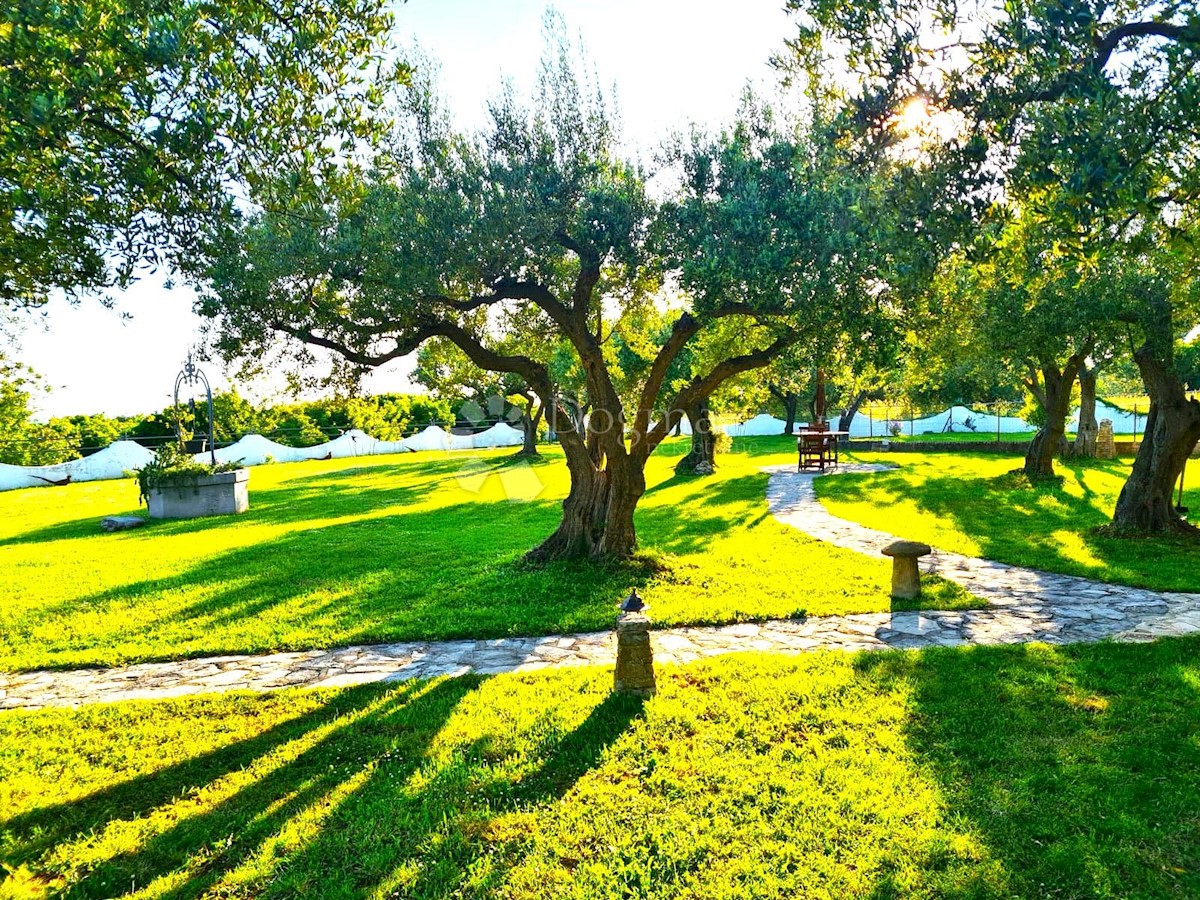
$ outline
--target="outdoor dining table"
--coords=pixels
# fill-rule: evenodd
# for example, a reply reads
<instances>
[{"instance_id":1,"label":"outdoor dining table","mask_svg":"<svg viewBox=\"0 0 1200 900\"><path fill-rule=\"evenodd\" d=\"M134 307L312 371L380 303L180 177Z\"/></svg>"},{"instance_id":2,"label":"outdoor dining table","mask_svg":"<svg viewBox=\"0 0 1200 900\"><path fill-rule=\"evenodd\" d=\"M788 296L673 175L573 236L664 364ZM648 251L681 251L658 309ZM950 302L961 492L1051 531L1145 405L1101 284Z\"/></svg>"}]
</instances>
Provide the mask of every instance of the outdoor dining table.
<instances>
[{"instance_id":1,"label":"outdoor dining table","mask_svg":"<svg viewBox=\"0 0 1200 900\"><path fill-rule=\"evenodd\" d=\"M829 456L832 449L832 465L838 465L838 446L840 437L849 436L849 430L801 430L797 435L797 447L799 455L798 470L802 470L814 464L820 471L824 471L826 463L830 461Z\"/></svg>"}]
</instances>

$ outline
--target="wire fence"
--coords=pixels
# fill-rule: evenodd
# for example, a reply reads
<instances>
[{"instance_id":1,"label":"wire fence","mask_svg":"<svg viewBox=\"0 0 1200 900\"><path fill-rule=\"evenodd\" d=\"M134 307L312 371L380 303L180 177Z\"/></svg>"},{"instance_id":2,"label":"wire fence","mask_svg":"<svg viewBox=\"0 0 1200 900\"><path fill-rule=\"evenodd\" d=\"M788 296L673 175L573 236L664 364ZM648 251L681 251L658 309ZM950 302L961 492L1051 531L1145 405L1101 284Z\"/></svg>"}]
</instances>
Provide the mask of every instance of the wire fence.
<instances>
[{"instance_id":1,"label":"wire fence","mask_svg":"<svg viewBox=\"0 0 1200 900\"><path fill-rule=\"evenodd\" d=\"M1012 441L1032 437L1038 426L1025 422L1025 427L1014 431L1021 405L1008 399L953 407L929 408L901 402L874 401L861 407L855 415L853 439L925 441ZM52 464L91 455L111 444L81 443L51 431L32 436L0 437L0 460L10 456L13 448L37 448L38 464ZM299 449L317 446L360 427L354 424L313 424L309 426L226 432L214 440L215 450L227 447L253 433L281 444ZM501 422L520 428L520 421L511 417L487 415L477 421L460 419L411 422L399 429L387 428L385 440L401 440L418 434L432 425L460 435L480 433ZM1134 402L1129 410L1098 402L1097 419L1114 418L1114 434L1137 436L1144 425L1148 406ZM179 439L177 433L146 434L128 431L112 440L131 440L151 450ZM187 445L195 453L209 450L203 435L196 435ZM842 412L836 405L826 411L826 418L837 422ZM797 428L810 417L806 406L797 413ZM717 427L734 424L725 417L716 416Z\"/></svg>"}]
</instances>

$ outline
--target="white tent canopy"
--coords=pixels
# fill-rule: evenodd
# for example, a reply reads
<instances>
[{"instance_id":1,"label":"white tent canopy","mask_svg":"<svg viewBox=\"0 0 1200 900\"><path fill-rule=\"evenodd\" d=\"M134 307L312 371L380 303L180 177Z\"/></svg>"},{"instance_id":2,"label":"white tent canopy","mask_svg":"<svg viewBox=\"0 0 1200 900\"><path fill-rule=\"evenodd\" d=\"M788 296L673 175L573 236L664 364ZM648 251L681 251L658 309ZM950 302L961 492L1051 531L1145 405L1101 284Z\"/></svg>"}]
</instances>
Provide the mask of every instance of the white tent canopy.
<instances>
[{"instance_id":1,"label":"white tent canopy","mask_svg":"<svg viewBox=\"0 0 1200 900\"><path fill-rule=\"evenodd\" d=\"M929 433L956 433L975 432L984 440L988 434L995 435L998 429L1001 434L1009 434L1032 431L1037 429L1020 418L1004 416L998 417L993 413L980 412L963 406L956 405L940 413L915 419L899 416L888 419L874 419L864 414L856 415L849 430L851 437L888 437L893 425L899 425L901 435L917 435Z\"/></svg>"},{"instance_id":2,"label":"white tent canopy","mask_svg":"<svg viewBox=\"0 0 1200 900\"><path fill-rule=\"evenodd\" d=\"M511 446L520 446L524 443L524 432L505 422L499 422L488 429L472 436L474 449L478 449Z\"/></svg>"},{"instance_id":3,"label":"white tent canopy","mask_svg":"<svg viewBox=\"0 0 1200 900\"><path fill-rule=\"evenodd\" d=\"M435 425L431 425L419 433L404 439L401 443L407 450L416 451L448 450L450 446L450 435L443 429Z\"/></svg>"}]
</instances>

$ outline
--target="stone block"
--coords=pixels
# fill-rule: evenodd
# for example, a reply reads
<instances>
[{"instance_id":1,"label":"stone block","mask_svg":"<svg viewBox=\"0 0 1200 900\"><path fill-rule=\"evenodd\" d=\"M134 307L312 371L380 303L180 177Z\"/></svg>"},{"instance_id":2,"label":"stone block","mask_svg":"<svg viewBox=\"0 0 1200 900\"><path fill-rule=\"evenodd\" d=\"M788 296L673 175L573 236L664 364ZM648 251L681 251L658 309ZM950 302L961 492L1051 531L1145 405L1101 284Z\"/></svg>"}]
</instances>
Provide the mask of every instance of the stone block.
<instances>
[{"instance_id":1,"label":"stone block","mask_svg":"<svg viewBox=\"0 0 1200 900\"><path fill-rule=\"evenodd\" d=\"M617 623L617 655L614 679L614 691L645 696L652 695L656 689L652 650L649 635L650 623L645 615L638 613L626 613L619 617Z\"/></svg>"},{"instance_id":2,"label":"stone block","mask_svg":"<svg viewBox=\"0 0 1200 900\"><path fill-rule=\"evenodd\" d=\"M103 519L100 524L102 529L107 532L114 532L134 529L145 525L145 519L139 516L111 516Z\"/></svg>"},{"instance_id":3,"label":"stone block","mask_svg":"<svg viewBox=\"0 0 1200 900\"><path fill-rule=\"evenodd\" d=\"M248 490L248 469L239 469L231 472L199 477L187 483L152 489L148 499L149 514L152 519L173 519L245 513L249 509Z\"/></svg>"},{"instance_id":4,"label":"stone block","mask_svg":"<svg viewBox=\"0 0 1200 900\"><path fill-rule=\"evenodd\" d=\"M920 576L917 559L933 552L930 546L923 543L905 540L897 540L883 549L882 553L893 558L893 570L891 596L897 599L914 599L920 596Z\"/></svg>"},{"instance_id":5,"label":"stone block","mask_svg":"<svg viewBox=\"0 0 1200 900\"><path fill-rule=\"evenodd\" d=\"M1116 447L1113 430L1113 423L1109 418L1100 421L1096 441L1096 455L1098 459L1113 459L1116 455Z\"/></svg>"}]
</instances>

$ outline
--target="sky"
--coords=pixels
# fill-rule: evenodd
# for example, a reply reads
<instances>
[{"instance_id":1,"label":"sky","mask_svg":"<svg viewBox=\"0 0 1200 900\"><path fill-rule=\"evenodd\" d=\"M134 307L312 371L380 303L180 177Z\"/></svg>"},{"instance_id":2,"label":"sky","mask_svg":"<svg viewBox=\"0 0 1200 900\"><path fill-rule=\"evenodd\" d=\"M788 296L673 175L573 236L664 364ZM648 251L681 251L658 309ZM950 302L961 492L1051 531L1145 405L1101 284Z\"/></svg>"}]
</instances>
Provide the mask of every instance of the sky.
<instances>
[{"instance_id":1,"label":"sky","mask_svg":"<svg viewBox=\"0 0 1200 900\"><path fill-rule=\"evenodd\" d=\"M570 31L580 36L603 85L614 87L625 139L644 158L666 137L693 122L714 129L732 118L740 93L748 82L769 89L778 81L768 62L795 28L779 0L740 0L736 3L707 0L556 0ZM74 307L59 298L51 301L40 318L25 327L16 356L41 374L51 391L34 399L40 418L78 413L133 414L158 410L170 402L175 378L191 345L198 341L200 321L191 311L192 294L185 286L165 287L169 273L149 273L127 291L115 294L116 310L86 300ZM441 63L440 86L457 125L469 128L484 122L487 100L497 92L502 78L510 78L523 93L533 82L542 48L542 20L547 7L545 0L410 0L397 8L397 37L403 45L414 41ZM216 390L233 384L242 395L257 400L279 399L279 381L237 382L214 361L203 366ZM412 360L401 360L372 374L363 386L370 392L414 390L407 377Z\"/></svg>"}]
</instances>

